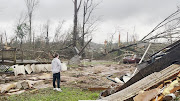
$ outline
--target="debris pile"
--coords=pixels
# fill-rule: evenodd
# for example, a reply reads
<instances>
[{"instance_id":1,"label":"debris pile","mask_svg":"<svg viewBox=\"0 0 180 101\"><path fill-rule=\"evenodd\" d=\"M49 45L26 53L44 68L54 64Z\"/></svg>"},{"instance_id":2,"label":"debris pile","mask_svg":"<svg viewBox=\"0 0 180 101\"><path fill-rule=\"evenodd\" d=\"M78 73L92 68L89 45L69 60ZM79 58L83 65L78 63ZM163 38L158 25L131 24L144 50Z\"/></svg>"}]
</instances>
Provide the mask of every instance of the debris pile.
<instances>
[{"instance_id":1,"label":"debris pile","mask_svg":"<svg viewBox=\"0 0 180 101\"><path fill-rule=\"evenodd\" d=\"M134 101L149 101L154 99L154 101L163 101L161 100L167 98L167 96L171 96L172 99L176 98L177 93L179 93L180 87L180 78L179 80L180 72L180 65L179 65L174 64L166 68L159 72L152 73L152 74L144 78L128 87L124 89L109 96L102 98L103 100L114 101L123 101L130 100L134 99ZM102 92L104 93L100 95L104 96L102 95L108 92Z\"/></svg>"},{"instance_id":2,"label":"debris pile","mask_svg":"<svg viewBox=\"0 0 180 101\"><path fill-rule=\"evenodd\" d=\"M158 87L157 88L146 91L140 91L138 95L133 98L134 100L135 101L151 101L149 100L157 101L161 101L163 100L168 101L176 99L180 94L180 81L179 76L180 78L180 72L179 75L177 75L176 79L173 78L163 82L162 84L158 85Z\"/></svg>"},{"instance_id":3,"label":"debris pile","mask_svg":"<svg viewBox=\"0 0 180 101\"><path fill-rule=\"evenodd\" d=\"M51 87L51 84L49 84L49 81L52 81L52 74L50 73L44 73L39 76L37 77L28 77L28 76L23 79L25 80L20 80L16 82L12 82L8 83L0 84L0 95L5 95L3 94L7 95L20 94L26 91L27 90L39 89L44 88Z\"/></svg>"},{"instance_id":4,"label":"debris pile","mask_svg":"<svg viewBox=\"0 0 180 101\"><path fill-rule=\"evenodd\" d=\"M40 64L34 65L36 64L28 65L30 64L23 66L25 65L14 65L10 67L14 69L13 70L16 77L18 74L22 74L25 75L25 71L26 72L29 74L33 73L31 72L38 73L44 71L45 72L47 71L51 71L51 64Z\"/></svg>"},{"instance_id":5,"label":"debris pile","mask_svg":"<svg viewBox=\"0 0 180 101\"><path fill-rule=\"evenodd\" d=\"M10 67L13 69L15 76L19 75L17 74L21 74L25 75L27 71L28 74L34 73L45 72L49 72L53 70L51 69L51 67L52 69L51 64L35 64L37 65L33 64L32 65L26 64L28 65L23 66L25 65L14 65ZM62 63L62 71L66 71L67 69L66 63Z\"/></svg>"}]
</instances>

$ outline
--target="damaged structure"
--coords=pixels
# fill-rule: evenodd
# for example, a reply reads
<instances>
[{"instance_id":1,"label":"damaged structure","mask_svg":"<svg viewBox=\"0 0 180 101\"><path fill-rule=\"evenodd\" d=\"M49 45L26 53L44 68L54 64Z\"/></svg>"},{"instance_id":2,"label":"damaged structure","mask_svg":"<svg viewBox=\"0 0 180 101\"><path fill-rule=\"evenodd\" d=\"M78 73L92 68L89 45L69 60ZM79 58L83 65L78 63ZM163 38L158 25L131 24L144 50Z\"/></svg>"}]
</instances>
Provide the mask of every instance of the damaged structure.
<instances>
[{"instance_id":1,"label":"damaged structure","mask_svg":"<svg viewBox=\"0 0 180 101\"><path fill-rule=\"evenodd\" d=\"M153 101L159 101L166 97L168 94L173 93L180 89L179 87L180 85L179 74L180 76L180 40L178 40L178 41L168 46L152 55L148 61L142 63L138 66L138 70L139 70L132 78L123 85L119 87L111 88L101 93L100 97L104 100L113 101L133 101L133 97L135 101L149 101L155 99L157 99ZM172 84L173 82L177 82L177 84ZM151 89L154 93L150 93ZM147 91L149 95L144 94L146 93ZM167 83L167 81L168 80L171 82ZM172 87L168 88L170 86L174 86ZM139 95L140 97L136 96ZM152 90L155 89L154 91ZM167 92L169 93L164 93Z\"/></svg>"}]
</instances>

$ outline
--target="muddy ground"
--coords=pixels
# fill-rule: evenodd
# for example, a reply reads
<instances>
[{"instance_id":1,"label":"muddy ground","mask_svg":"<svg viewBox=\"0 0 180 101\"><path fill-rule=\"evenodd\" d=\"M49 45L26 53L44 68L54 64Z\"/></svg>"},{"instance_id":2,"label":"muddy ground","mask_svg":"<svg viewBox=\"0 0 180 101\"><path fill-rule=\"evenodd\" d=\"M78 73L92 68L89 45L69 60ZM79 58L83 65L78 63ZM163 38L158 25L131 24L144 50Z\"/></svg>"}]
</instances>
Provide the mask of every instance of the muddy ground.
<instances>
[{"instance_id":1,"label":"muddy ground","mask_svg":"<svg viewBox=\"0 0 180 101\"><path fill-rule=\"evenodd\" d=\"M110 87L111 85L115 85L117 84L111 81L106 78L108 75L112 75L112 77L110 78L114 79L115 77L119 77L127 73L132 73L134 71L135 67L132 65L127 65L123 64L119 65L115 64L110 64L112 65L97 65L93 67L87 66L89 67L83 67L73 68L67 71L61 73L62 83L60 83L64 86L73 87L79 87L84 89L89 88L101 87L106 88ZM119 85L121 85L120 83ZM64 81L66 82L63 82Z\"/></svg>"},{"instance_id":2,"label":"muddy ground","mask_svg":"<svg viewBox=\"0 0 180 101\"><path fill-rule=\"evenodd\" d=\"M82 89L95 88L99 88L97 87L103 88L107 88L111 86L117 85L121 85L123 84L118 84L111 81L106 78L108 75L112 75L111 79L112 78L113 79L116 77L120 78L119 77L127 73L131 73L132 74L135 69L135 65L133 64L120 64L120 65L116 63L106 63L106 61L101 62L103 61L97 63L92 65L92 64L84 66L81 66L68 68L68 70L66 71L61 72L61 86L66 87L78 87ZM6 79L7 79L5 84L0 84L0 87L3 88L3 86L8 84L11 83L20 81L25 80L32 82L38 81L37 82L33 88L37 88L38 89L43 88L52 87L52 73L50 72L46 72L42 73L35 73L23 75L19 75L15 77L14 75L6 75ZM44 82L41 82L42 81Z\"/></svg>"}]
</instances>

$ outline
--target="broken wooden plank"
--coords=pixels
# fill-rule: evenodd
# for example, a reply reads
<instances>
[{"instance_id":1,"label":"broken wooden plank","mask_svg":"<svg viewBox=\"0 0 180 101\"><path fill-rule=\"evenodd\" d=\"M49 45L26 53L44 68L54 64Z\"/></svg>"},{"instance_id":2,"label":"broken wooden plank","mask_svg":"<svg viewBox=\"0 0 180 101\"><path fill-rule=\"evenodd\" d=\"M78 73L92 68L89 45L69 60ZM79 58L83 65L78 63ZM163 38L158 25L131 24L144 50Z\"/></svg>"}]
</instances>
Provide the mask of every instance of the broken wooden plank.
<instances>
[{"instance_id":1,"label":"broken wooden plank","mask_svg":"<svg viewBox=\"0 0 180 101\"><path fill-rule=\"evenodd\" d=\"M1 92L3 94L7 92L11 89L16 87L16 84L14 83L10 83L12 84L7 84L2 87Z\"/></svg>"},{"instance_id":2,"label":"broken wooden plank","mask_svg":"<svg viewBox=\"0 0 180 101\"><path fill-rule=\"evenodd\" d=\"M29 85L27 81L19 81L16 86L18 89L28 89L29 87Z\"/></svg>"},{"instance_id":3,"label":"broken wooden plank","mask_svg":"<svg viewBox=\"0 0 180 101\"><path fill-rule=\"evenodd\" d=\"M25 90L20 90L22 91L19 91L11 93L7 93L7 95L15 95L16 94L17 95L25 92Z\"/></svg>"},{"instance_id":4,"label":"broken wooden plank","mask_svg":"<svg viewBox=\"0 0 180 101\"><path fill-rule=\"evenodd\" d=\"M40 85L44 85L44 80L40 80L36 81L27 80L29 84L30 88L33 88Z\"/></svg>"},{"instance_id":5,"label":"broken wooden plank","mask_svg":"<svg viewBox=\"0 0 180 101\"><path fill-rule=\"evenodd\" d=\"M154 89L147 91L140 92L140 93L132 99L135 101L150 101L154 98L160 93L160 89L159 88L155 88L157 89Z\"/></svg>"},{"instance_id":6,"label":"broken wooden plank","mask_svg":"<svg viewBox=\"0 0 180 101\"><path fill-rule=\"evenodd\" d=\"M0 84L4 84L6 80L4 79L0 79Z\"/></svg>"},{"instance_id":7,"label":"broken wooden plank","mask_svg":"<svg viewBox=\"0 0 180 101\"><path fill-rule=\"evenodd\" d=\"M19 91L21 89L12 89L7 92L10 93L11 93Z\"/></svg>"},{"instance_id":8,"label":"broken wooden plank","mask_svg":"<svg viewBox=\"0 0 180 101\"><path fill-rule=\"evenodd\" d=\"M172 65L166 68L159 72L156 72L146 77L130 86L118 92L106 97L102 98L103 100L114 101L123 101L133 97L133 96L137 95L140 91L144 90L144 91L161 82L175 75L175 74L179 75L176 73L179 73L180 69L180 65L174 65L176 64Z\"/></svg>"}]
</instances>

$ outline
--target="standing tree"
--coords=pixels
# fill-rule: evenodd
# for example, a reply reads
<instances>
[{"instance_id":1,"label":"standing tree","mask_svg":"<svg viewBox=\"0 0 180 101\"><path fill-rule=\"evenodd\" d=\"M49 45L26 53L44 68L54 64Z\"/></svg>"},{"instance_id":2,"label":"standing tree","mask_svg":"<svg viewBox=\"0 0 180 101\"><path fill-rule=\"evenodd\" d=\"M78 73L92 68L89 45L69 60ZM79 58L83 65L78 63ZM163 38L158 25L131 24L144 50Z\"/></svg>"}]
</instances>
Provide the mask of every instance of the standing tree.
<instances>
[{"instance_id":1,"label":"standing tree","mask_svg":"<svg viewBox=\"0 0 180 101\"><path fill-rule=\"evenodd\" d=\"M46 25L44 26L46 30L46 38L45 36L46 42L46 46L49 46L49 22L51 21L48 20Z\"/></svg>"},{"instance_id":2,"label":"standing tree","mask_svg":"<svg viewBox=\"0 0 180 101\"><path fill-rule=\"evenodd\" d=\"M15 33L16 33L16 37L20 39L20 46L21 52L23 48L22 49L23 40L26 36L29 30L29 26L27 25L25 21L27 17L25 15L24 19L22 14L16 26Z\"/></svg>"},{"instance_id":3,"label":"standing tree","mask_svg":"<svg viewBox=\"0 0 180 101\"><path fill-rule=\"evenodd\" d=\"M78 5L78 0L72 0L74 4L74 20L73 33L73 47L76 47L77 36L78 34L77 28L78 22L78 14L81 4L82 0L80 0L79 4Z\"/></svg>"},{"instance_id":4,"label":"standing tree","mask_svg":"<svg viewBox=\"0 0 180 101\"><path fill-rule=\"evenodd\" d=\"M84 0L83 9L83 15L82 30L82 34L81 47L84 47L85 39L85 35L91 33L93 30L94 32L95 27L93 27L96 22L98 19L93 20L95 21L90 21L90 19L92 16L92 14L94 10L99 4L100 3L95 4L94 5L93 0ZM85 53L83 51L82 57L85 57Z\"/></svg>"},{"instance_id":5,"label":"standing tree","mask_svg":"<svg viewBox=\"0 0 180 101\"><path fill-rule=\"evenodd\" d=\"M55 33L54 37L53 42L58 42L62 39L59 38L65 38L61 36L60 36L62 29L63 25L65 22L65 20L61 21L63 22L60 21L56 29L55 28Z\"/></svg>"},{"instance_id":6,"label":"standing tree","mask_svg":"<svg viewBox=\"0 0 180 101\"><path fill-rule=\"evenodd\" d=\"M31 45L32 37L32 19L34 10L37 5L38 5L39 1L40 0L25 0L26 5L27 9L28 16L29 24L29 41Z\"/></svg>"}]
</instances>

